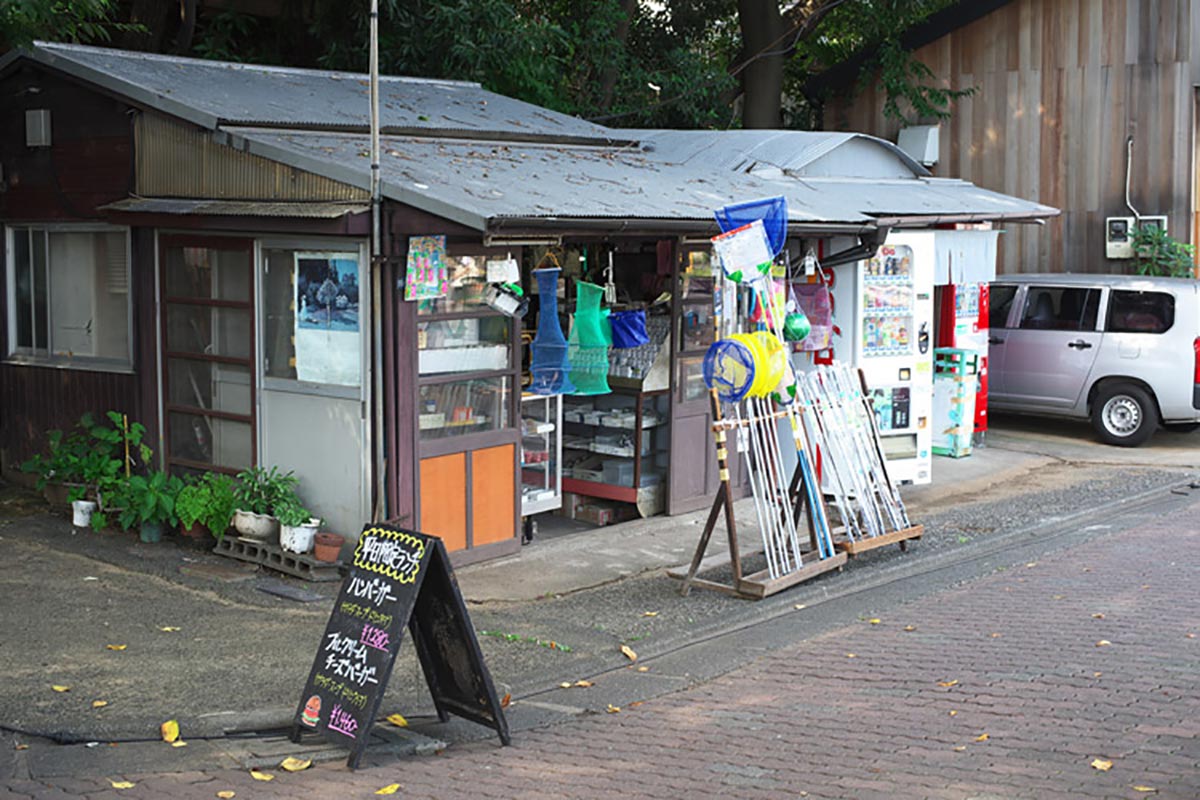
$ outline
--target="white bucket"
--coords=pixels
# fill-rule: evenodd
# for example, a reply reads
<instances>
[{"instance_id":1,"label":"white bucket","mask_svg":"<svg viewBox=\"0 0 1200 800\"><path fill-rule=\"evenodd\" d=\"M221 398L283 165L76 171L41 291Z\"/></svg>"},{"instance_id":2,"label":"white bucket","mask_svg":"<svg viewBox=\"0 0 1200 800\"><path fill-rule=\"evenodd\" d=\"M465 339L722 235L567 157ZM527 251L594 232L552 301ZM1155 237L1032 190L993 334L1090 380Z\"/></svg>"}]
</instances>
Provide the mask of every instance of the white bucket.
<instances>
[{"instance_id":1,"label":"white bucket","mask_svg":"<svg viewBox=\"0 0 1200 800\"><path fill-rule=\"evenodd\" d=\"M87 500L77 500L72 502L73 516L73 524L77 527L89 527L93 513L97 510L98 506L95 501Z\"/></svg>"}]
</instances>

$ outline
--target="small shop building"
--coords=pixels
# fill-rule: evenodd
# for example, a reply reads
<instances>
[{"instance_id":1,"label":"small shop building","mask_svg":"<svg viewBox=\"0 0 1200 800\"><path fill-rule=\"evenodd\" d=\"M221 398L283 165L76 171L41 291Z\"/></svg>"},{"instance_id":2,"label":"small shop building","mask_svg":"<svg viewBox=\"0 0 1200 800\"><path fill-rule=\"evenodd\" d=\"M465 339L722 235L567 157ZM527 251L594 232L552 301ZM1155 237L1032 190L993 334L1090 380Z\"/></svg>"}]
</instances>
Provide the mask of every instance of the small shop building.
<instances>
[{"instance_id":1,"label":"small shop building","mask_svg":"<svg viewBox=\"0 0 1200 800\"><path fill-rule=\"evenodd\" d=\"M363 75L221 63L58 44L38 44L0 59L0 196L5 290L0 338L0 458L6 474L44 446L46 430L71 426L85 411L121 410L145 424L162 466L179 473L276 465L299 475L301 496L334 530L352 537L368 520L387 519L442 537L460 563L514 552L520 545L523 498L589 497L624 505L630 514L680 513L706 506L717 486L702 365L711 336L713 209L750 198L787 197L788 248L797 261L810 249L832 265L868 259L892 232L1010 224L1052 217L1056 210L953 180L936 179L894 145L858 134L763 131L698 132L615 130L549 111L457 81L381 78L381 250L372 253L368 84ZM546 399L522 394L529 339L541 305L532 271L560 267L559 310L571 314L578 280L614 286L613 307L646 310L647 344L610 357L610 394ZM516 260L532 310L521 320L488 305L487 263ZM448 276L439 296L408 300L413 249L433 239Z\"/></svg>"}]
</instances>

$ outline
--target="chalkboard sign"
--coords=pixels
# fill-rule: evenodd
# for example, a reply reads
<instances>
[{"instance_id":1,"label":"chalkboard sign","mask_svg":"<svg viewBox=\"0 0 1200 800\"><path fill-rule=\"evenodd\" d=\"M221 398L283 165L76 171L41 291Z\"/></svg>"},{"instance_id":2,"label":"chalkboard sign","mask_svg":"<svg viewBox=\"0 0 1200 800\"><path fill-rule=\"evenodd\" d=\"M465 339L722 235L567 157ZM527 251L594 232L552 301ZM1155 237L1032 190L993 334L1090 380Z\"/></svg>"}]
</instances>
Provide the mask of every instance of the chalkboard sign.
<instances>
[{"instance_id":1,"label":"chalkboard sign","mask_svg":"<svg viewBox=\"0 0 1200 800\"><path fill-rule=\"evenodd\" d=\"M405 630L409 630L440 720L446 721L451 713L495 729L504 745L510 741L506 722L440 538L381 524L365 526L356 546L350 570L339 592L294 719L291 739L298 742L301 732L308 729L351 749L348 765L356 769L363 753Z\"/></svg>"}]
</instances>

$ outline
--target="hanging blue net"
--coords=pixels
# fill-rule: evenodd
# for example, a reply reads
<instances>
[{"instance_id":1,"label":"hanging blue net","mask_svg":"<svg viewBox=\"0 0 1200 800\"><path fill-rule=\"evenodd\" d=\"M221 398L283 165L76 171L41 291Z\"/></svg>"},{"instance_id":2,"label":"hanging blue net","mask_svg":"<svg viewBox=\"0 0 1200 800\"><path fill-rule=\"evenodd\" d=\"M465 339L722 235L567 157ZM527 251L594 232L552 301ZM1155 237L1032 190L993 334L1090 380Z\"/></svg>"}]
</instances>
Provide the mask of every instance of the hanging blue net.
<instances>
[{"instance_id":1,"label":"hanging blue net","mask_svg":"<svg viewBox=\"0 0 1200 800\"><path fill-rule=\"evenodd\" d=\"M705 381L709 388L716 390L720 400L727 403L738 403L748 394L756 374L753 353L744 343L731 339L722 339L713 343L705 354L703 365L703 373Z\"/></svg>"},{"instance_id":2,"label":"hanging blue net","mask_svg":"<svg viewBox=\"0 0 1200 800\"><path fill-rule=\"evenodd\" d=\"M721 208L714 212L717 221L722 231L727 232L751 223L755 220L762 220L766 231L772 254L777 256L785 244L787 233L787 204L785 196L778 196L728 205Z\"/></svg>"},{"instance_id":3,"label":"hanging blue net","mask_svg":"<svg viewBox=\"0 0 1200 800\"><path fill-rule=\"evenodd\" d=\"M568 345L562 331L558 315L557 292L558 277L561 272L560 268L538 269L533 272L538 284L539 294L539 314L537 331L531 346L531 393L549 395L574 392L575 388L569 378Z\"/></svg>"}]
</instances>

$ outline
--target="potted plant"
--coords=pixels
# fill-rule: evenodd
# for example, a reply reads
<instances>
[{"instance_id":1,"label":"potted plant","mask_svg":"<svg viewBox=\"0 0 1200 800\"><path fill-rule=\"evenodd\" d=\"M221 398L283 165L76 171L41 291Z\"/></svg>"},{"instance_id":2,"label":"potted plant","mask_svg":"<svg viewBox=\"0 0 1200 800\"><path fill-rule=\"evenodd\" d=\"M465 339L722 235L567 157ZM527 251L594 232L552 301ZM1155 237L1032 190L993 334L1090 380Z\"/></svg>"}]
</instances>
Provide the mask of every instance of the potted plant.
<instances>
[{"instance_id":1,"label":"potted plant","mask_svg":"<svg viewBox=\"0 0 1200 800\"><path fill-rule=\"evenodd\" d=\"M205 548L209 533L220 541L229 527L233 516L236 504L233 480L225 475L206 472L197 480L183 486L175 502L175 513L179 520L181 533L198 547Z\"/></svg>"},{"instance_id":2,"label":"potted plant","mask_svg":"<svg viewBox=\"0 0 1200 800\"><path fill-rule=\"evenodd\" d=\"M313 517L310 511L295 498L285 498L273 509L280 526L280 546L286 551L306 555L313 547L315 534L322 520Z\"/></svg>"},{"instance_id":3,"label":"potted plant","mask_svg":"<svg viewBox=\"0 0 1200 800\"><path fill-rule=\"evenodd\" d=\"M149 543L161 541L163 525L174 526L178 521L175 510L176 499L182 488L182 482L179 478L157 470L146 476L134 475L125 482L119 491L124 506L117 516L118 524L127 531L138 525L141 541Z\"/></svg>"},{"instance_id":4,"label":"potted plant","mask_svg":"<svg viewBox=\"0 0 1200 800\"><path fill-rule=\"evenodd\" d=\"M296 499L295 490L298 480L291 471L282 473L273 465L269 470L262 467L255 467L239 473L235 496L237 504L233 524L240 534L249 538L265 540L277 534L279 529L279 521L272 515L273 509L287 499Z\"/></svg>"}]
</instances>

